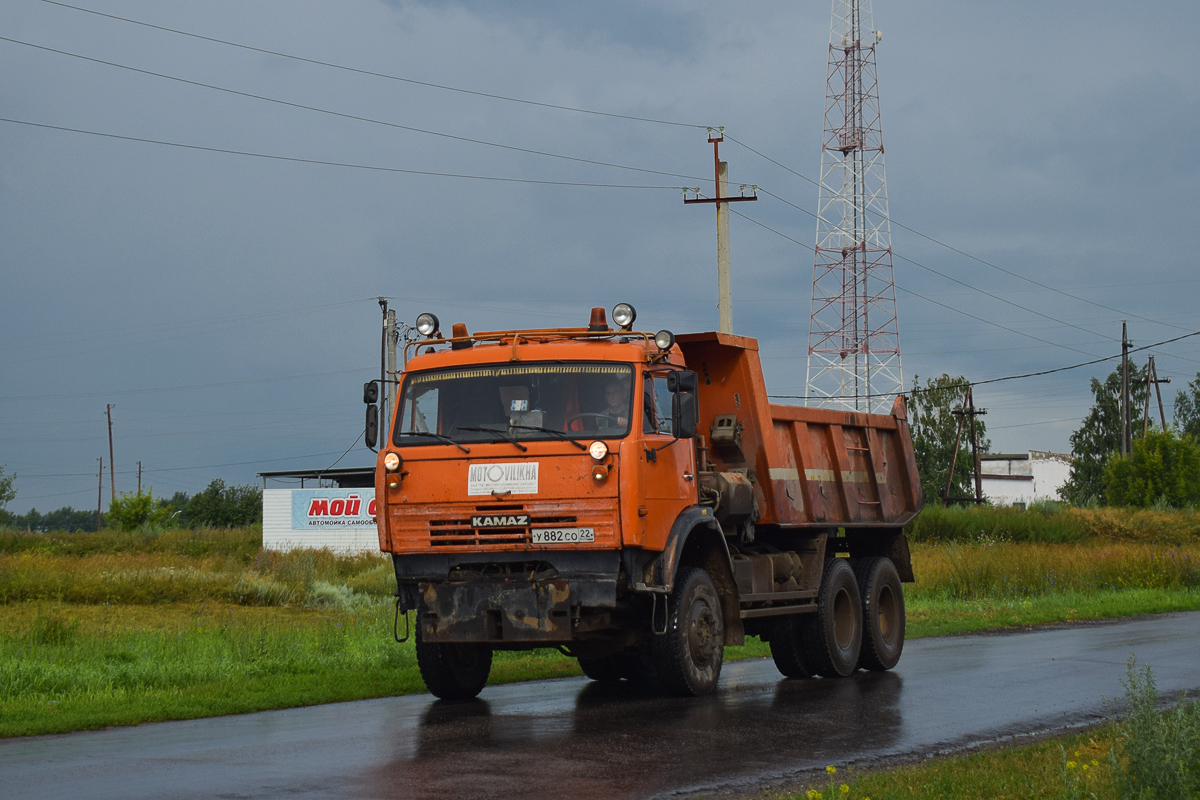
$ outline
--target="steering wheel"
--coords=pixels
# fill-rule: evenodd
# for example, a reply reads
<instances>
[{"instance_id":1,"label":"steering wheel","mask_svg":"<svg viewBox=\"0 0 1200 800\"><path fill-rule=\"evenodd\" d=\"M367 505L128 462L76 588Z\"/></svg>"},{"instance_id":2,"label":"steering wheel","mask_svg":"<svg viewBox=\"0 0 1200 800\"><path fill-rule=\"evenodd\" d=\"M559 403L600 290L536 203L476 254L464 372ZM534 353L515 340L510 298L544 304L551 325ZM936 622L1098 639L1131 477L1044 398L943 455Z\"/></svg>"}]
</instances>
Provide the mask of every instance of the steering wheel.
<instances>
[{"instance_id":1,"label":"steering wheel","mask_svg":"<svg viewBox=\"0 0 1200 800\"><path fill-rule=\"evenodd\" d=\"M610 427L615 428L620 427L619 418L610 414L589 412L585 412L572 415L566 418L564 424L564 428L569 431L572 423L583 418L589 418L595 420L595 427L599 429L601 421L606 421L605 427Z\"/></svg>"}]
</instances>

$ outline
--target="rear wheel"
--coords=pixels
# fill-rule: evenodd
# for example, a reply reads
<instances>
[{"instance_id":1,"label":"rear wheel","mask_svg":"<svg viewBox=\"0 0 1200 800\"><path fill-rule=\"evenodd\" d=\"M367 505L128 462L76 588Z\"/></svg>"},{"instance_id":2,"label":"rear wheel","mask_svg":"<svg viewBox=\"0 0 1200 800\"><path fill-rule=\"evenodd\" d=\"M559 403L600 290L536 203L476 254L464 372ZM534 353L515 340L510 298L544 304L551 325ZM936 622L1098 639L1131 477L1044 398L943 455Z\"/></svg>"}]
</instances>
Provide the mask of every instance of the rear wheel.
<instances>
[{"instance_id":1,"label":"rear wheel","mask_svg":"<svg viewBox=\"0 0 1200 800\"><path fill-rule=\"evenodd\" d=\"M464 700L476 697L487 683L493 656L491 647L485 644L463 643L429 643L421 641L418 628L418 639L415 646L417 659L421 675L429 692L439 698L447 700Z\"/></svg>"},{"instance_id":2,"label":"rear wheel","mask_svg":"<svg viewBox=\"0 0 1200 800\"><path fill-rule=\"evenodd\" d=\"M777 619L771 629L769 644L773 660L781 673L790 678L810 678L815 674L806 655L802 638L802 631L805 615L788 615Z\"/></svg>"},{"instance_id":3,"label":"rear wheel","mask_svg":"<svg viewBox=\"0 0 1200 800\"><path fill-rule=\"evenodd\" d=\"M854 672L857 667L862 641L862 607L855 573L844 558L827 560L818 597L818 613L805 615L802 625L801 641L814 673L826 677L845 677Z\"/></svg>"},{"instance_id":4,"label":"rear wheel","mask_svg":"<svg viewBox=\"0 0 1200 800\"><path fill-rule=\"evenodd\" d=\"M679 695L706 695L715 691L723 661L724 624L720 600L714 583L706 571L695 567L681 569L677 575L671 601L667 631L664 635L654 637L651 647L652 658L659 681L666 692Z\"/></svg>"},{"instance_id":5,"label":"rear wheel","mask_svg":"<svg viewBox=\"0 0 1200 800\"><path fill-rule=\"evenodd\" d=\"M856 571L863 609L863 639L858 664L865 669L875 671L885 671L895 666L901 656L905 635L905 608L902 585L897 571L892 561L884 557L871 557L860 562Z\"/></svg>"}]
</instances>

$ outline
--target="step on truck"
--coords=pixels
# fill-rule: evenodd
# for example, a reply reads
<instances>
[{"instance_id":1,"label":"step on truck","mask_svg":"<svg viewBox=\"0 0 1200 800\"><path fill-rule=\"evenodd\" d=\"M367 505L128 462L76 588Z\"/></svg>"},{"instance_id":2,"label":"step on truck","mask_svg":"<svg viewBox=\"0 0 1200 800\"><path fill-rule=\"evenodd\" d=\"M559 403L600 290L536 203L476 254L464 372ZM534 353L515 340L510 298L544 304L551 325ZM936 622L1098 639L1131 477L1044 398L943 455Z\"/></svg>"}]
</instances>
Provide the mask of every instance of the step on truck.
<instances>
[{"instance_id":1,"label":"step on truck","mask_svg":"<svg viewBox=\"0 0 1200 800\"><path fill-rule=\"evenodd\" d=\"M923 500L902 396L887 415L771 404L768 399L755 339L720 333L636 332L632 306L615 306L610 326L603 308L593 309L587 327L471 333L460 322L444 337L433 314L418 316L417 329L425 338L408 345L390 426L379 443L376 483L380 551L391 555L397 581L397 632L413 633L420 672L430 692L442 699L474 698L486 684L494 651L555 647L578 660L584 674L596 681L640 680L657 692L704 696L717 688L725 646L742 644L748 634L767 641L776 664L785 677L834 677L894 667L902 652L905 628L903 586L914 578L903 526L919 512ZM374 404L368 408L367 444L375 445ZM368 383L365 400L374 403L379 389Z\"/></svg>"}]
</instances>

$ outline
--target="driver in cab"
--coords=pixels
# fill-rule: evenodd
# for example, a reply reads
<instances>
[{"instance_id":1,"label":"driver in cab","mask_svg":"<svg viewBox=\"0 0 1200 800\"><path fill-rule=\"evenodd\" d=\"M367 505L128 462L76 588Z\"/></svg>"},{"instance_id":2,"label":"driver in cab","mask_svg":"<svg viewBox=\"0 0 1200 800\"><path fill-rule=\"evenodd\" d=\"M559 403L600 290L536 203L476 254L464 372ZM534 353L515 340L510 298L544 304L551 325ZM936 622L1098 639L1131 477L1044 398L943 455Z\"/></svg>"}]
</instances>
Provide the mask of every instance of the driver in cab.
<instances>
[{"instance_id":1,"label":"driver in cab","mask_svg":"<svg viewBox=\"0 0 1200 800\"><path fill-rule=\"evenodd\" d=\"M602 413L597 418L597 427L601 429L623 430L627 427L629 420L629 384L621 380L613 380L605 386L604 395L606 407Z\"/></svg>"}]
</instances>

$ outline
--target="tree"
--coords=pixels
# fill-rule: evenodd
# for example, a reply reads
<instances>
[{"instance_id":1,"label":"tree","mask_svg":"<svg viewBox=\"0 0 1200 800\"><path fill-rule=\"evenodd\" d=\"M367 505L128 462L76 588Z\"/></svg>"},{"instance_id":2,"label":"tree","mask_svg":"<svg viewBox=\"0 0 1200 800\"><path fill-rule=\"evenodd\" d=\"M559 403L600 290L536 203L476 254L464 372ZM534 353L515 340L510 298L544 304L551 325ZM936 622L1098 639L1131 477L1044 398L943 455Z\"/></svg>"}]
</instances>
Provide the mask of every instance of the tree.
<instances>
[{"instance_id":1,"label":"tree","mask_svg":"<svg viewBox=\"0 0 1200 800\"><path fill-rule=\"evenodd\" d=\"M1200 372L1198 372L1196 378L1187 384L1186 388L1179 390L1175 397L1173 405L1174 422L1181 432L1187 434L1200 441Z\"/></svg>"},{"instance_id":2,"label":"tree","mask_svg":"<svg viewBox=\"0 0 1200 800\"><path fill-rule=\"evenodd\" d=\"M1078 429L1070 436L1073 458L1069 480L1059 494L1070 503L1077 505L1104 498L1105 467L1110 457L1121 450L1120 395L1121 380L1119 366L1103 382L1093 377L1090 382L1094 404ZM1139 430L1142 426L1142 408L1147 387L1137 382L1145 378L1145 367L1139 368L1130 364L1130 416L1132 430Z\"/></svg>"},{"instance_id":3,"label":"tree","mask_svg":"<svg viewBox=\"0 0 1200 800\"><path fill-rule=\"evenodd\" d=\"M16 495L16 491L13 485L17 476L15 473L11 475L6 475L6 467L0 464L0 513L7 513L6 510L7 503L12 501Z\"/></svg>"},{"instance_id":4,"label":"tree","mask_svg":"<svg viewBox=\"0 0 1200 800\"><path fill-rule=\"evenodd\" d=\"M243 527L262 521L262 493L260 488L253 484L228 487L222 479L213 479L205 490L194 495L188 500L184 515L190 527Z\"/></svg>"},{"instance_id":5,"label":"tree","mask_svg":"<svg viewBox=\"0 0 1200 800\"><path fill-rule=\"evenodd\" d=\"M111 502L106 521L110 526L123 531L136 530L146 524L161 525L169 519L170 512L153 499L151 491L142 492L140 489L137 493L125 493Z\"/></svg>"},{"instance_id":6,"label":"tree","mask_svg":"<svg viewBox=\"0 0 1200 800\"><path fill-rule=\"evenodd\" d=\"M1129 458L1114 454L1107 463L1104 472L1105 498L1108 504L1118 506L1148 507L1162 501L1175 509L1200 504L1200 446L1192 436L1169 429L1165 431L1151 431L1143 438L1134 441Z\"/></svg>"},{"instance_id":7,"label":"tree","mask_svg":"<svg viewBox=\"0 0 1200 800\"><path fill-rule=\"evenodd\" d=\"M969 383L963 376L952 377L944 373L940 376L926 380L924 387L920 387L919 376L914 375L913 389L909 406L910 427L922 489L927 502L942 496L953 453L959 417L953 414L953 410L962 406ZM969 420L967 420L960 442L950 491L951 495L973 495L974 462L970 446ZM986 452L991 445L985 435L985 426L982 420L976 418L981 452Z\"/></svg>"}]
</instances>

